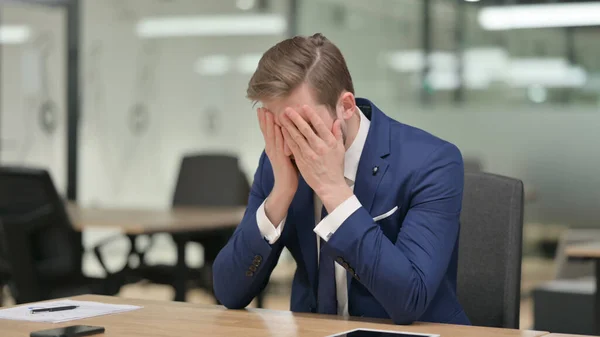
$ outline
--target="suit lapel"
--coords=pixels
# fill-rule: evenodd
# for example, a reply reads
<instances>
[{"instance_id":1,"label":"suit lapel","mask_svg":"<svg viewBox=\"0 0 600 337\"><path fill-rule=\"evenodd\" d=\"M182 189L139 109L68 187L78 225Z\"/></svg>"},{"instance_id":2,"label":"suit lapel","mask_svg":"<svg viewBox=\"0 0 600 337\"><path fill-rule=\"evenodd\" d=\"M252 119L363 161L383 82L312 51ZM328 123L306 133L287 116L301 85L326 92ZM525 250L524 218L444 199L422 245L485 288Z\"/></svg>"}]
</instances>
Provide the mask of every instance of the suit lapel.
<instances>
[{"instance_id":1,"label":"suit lapel","mask_svg":"<svg viewBox=\"0 0 600 337\"><path fill-rule=\"evenodd\" d=\"M356 178L354 192L358 199L366 210L371 212L376 193L382 180L386 173L389 165L385 159L390 154L390 123L386 116L375 106L370 101L363 99L357 99L357 104L361 110L371 121L367 139L364 146L359 163Z\"/></svg>"},{"instance_id":2,"label":"suit lapel","mask_svg":"<svg viewBox=\"0 0 600 337\"><path fill-rule=\"evenodd\" d=\"M362 205L367 211L371 212L376 193L379 187L380 183L388 169L388 163L383 159L377 156L373 156L364 152L359 164L355 186L355 194ZM376 173L372 172L376 169Z\"/></svg>"},{"instance_id":3,"label":"suit lapel","mask_svg":"<svg viewBox=\"0 0 600 337\"><path fill-rule=\"evenodd\" d=\"M294 198L294 211L295 225L298 237L299 243L308 277L315 294L317 290L317 273L318 269L316 235L313 230L315 225L314 208L314 192L300 175L298 189Z\"/></svg>"}]
</instances>

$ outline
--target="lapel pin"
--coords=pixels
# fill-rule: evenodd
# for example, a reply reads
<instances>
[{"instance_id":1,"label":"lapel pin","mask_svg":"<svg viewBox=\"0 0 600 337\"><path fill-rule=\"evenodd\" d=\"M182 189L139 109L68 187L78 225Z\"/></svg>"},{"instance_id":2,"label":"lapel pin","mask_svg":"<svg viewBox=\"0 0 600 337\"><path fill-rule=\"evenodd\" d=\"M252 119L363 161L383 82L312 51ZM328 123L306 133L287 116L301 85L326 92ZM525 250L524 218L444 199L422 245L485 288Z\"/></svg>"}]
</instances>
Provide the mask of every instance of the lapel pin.
<instances>
[{"instance_id":1,"label":"lapel pin","mask_svg":"<svg viewBox=\"0 0 600 337\"><path fill-rule=\"evenodd\" d=\"M374 176L378 173L379 169L379 168L378 166L374 166L372 172L373 176Z\"/></svg>"}]
</instances>

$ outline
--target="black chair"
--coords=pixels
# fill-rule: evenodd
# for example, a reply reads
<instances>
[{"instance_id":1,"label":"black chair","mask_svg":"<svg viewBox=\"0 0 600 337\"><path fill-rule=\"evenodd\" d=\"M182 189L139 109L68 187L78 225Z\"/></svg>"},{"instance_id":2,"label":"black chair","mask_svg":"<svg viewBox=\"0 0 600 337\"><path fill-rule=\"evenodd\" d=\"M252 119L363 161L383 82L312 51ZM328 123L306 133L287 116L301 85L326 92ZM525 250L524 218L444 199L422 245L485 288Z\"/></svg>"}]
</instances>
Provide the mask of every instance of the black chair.
<instances>
[{"instance_id":1,"label":"black chair","mask_svg":"<svg viewBox=\"0 0 600 337\"><path fill-rule=\"evenodd\" d=\"M105 279L85 277L82 272L82 259L83 255L82 234L73 228L66 212L64 203L59 196L48 172L42 169L7 167L0 167L0 216L6 241L15 299L17 303L23 303L83 294L99 294L112 295L118 292L123 282L123 273L111 273L105 266L98 246L94 248L94 253L105 270L107 275Z\"/></svg>"},{"instance_id":2,"label":"black chair","mask_svg":"<svg viewBox=\"0 0 600 337\"><path fill-rule=\"evenodd\" d=\"M7 256L6 247L6 243L1 222L0 224L0 307L3 306L4 300L4 288L9 285L11 273L10 275L10 269Z\"/></svg>"},{"instance_id":3,"label":"black chair","mask_svg":"<svg viewBox=\"0 0 600 337\"><path fill-rule=\"evenodd\" d=\"M197 206L208 207L220 207L243 206L247 204L250 188L248 180L240 168L236 157L225 155L212 155L202 154L185 156L182 160L172 203L173 207ZM218 253L234 232L234 229L226 229L194 235L190 239L203 245L205 263L212 265Z\"/></svg>"},{"instance_id":4,"label":"black chair","mask_svg":"<svg viewBox=\"0 0 600 337\"><path fill-rule=\"evenodd\" d=\"M522 240L524 198L523 183L519 180L486 173L465 173L465 179L459 248L457 289L459 300L473 325L519 329Z\"/></svg>"},{"instance_id":5,"label":"black chair","mask_svg":"<svg viewBox=\"0 0 600 337\"><path fill-rule=\"evenodd\" d=\"M250 189L249 182L239 166L238 159L234 156L215 154L200 154L196 155L187 155L182 159L172 202L173 207L221 207L242 206L246 205ZM212 293L212 265L218 253L232 235L237 224L232 224L231 228L206 231L199 233L180 233L172 235L179 247L183 241L200 243L204 249L204 265L199 272L189 272L188 277L194 280L196 284ZM176 272L173 266L149 266L144 262L140 268L140 276L156 283L167 284L174 284L173 276ZM262 295L258 300L262 306ZM184 300L180 294L178 300ZM176 289L176 293L182 292Z\"/></svg>"}]
</instances>

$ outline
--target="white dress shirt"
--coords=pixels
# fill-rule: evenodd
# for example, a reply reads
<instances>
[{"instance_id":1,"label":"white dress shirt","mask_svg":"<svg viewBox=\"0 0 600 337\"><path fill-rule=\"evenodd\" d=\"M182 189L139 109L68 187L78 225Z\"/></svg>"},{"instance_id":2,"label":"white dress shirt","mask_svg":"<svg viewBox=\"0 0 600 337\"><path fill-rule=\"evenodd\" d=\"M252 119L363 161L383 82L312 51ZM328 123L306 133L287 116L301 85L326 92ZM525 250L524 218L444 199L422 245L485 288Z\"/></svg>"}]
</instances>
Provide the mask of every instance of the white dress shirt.
<instances>
[{"instance_id":1,"label":"white dress shirt","mask_svg":"<svg viewBox=\"0 0 600 337\"><path fill-rule=\"evenodd\" d=\"M331 237L347 218L362 206L358 200L354 195L346 200L330 213L323 219L321 219L322 202L315 193L314 200L315 227L314 231L317 235L317 261L319 261L320 247L320 242L319 237L326 241ZM367 138L370 122L357 106L357 111L360 117L359 128L358 132L354 140L345 153L344 162L344 175L351 188L354 189L354 184L358 168L359 161ZM271 222L266 215L264 208L266 201L258 208L256 215L257 224L261 233L270 244L274 244L279 238L285 225L286 217L276 228ZM336 293L338 308L338 314L348 316L348 306L347 277L346 270L336 262L335 268Z\"/></svg>"}]
</instances>

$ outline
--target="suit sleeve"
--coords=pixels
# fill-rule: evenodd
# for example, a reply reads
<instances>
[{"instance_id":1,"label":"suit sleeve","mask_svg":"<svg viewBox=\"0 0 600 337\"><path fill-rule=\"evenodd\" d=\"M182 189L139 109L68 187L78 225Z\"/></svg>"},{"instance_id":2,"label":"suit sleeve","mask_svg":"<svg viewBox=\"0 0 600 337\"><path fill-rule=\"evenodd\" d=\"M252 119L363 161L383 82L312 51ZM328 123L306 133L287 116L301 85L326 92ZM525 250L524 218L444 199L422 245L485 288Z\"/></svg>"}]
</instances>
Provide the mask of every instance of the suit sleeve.
<instances>
[{"instance_id":1,"label":"suit sleeve","mask_svg":"<svg viewBox=\"0 0 600 337\"><path fill-rule=\"evenodd\" d=\"M418 319L429 305L446 273L459 232L459 222L462 199L464 172L461 154L457 148L450 144L445 144L434 151L425 161L421 169L412 177L410 205L395 243L388 239L365 208L361 207L348 218L329 239L326 246L327 252L336 257L342 257L349 265L349 269L382 305L396 324L408 324Z\"/></svg>"},{"instance_id":2,"label":"suit sleeve","mask_svg":"<svg viewBox=\"0 0 600 337\"><path fill-rule=\"evenodd\" d=\"M283 245L280 239L272 245L267 242L259 230L256 213L267 197L262 180L262 172L265 168L266 156L263 151L249 196L248 205L242 221L238 226L229 241L219 253L213 265L213 276L215 297L227 308L237 309L246 307L265 287L282 251Z\"/></svg>"}]
</instances>

